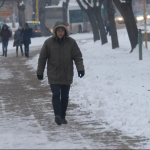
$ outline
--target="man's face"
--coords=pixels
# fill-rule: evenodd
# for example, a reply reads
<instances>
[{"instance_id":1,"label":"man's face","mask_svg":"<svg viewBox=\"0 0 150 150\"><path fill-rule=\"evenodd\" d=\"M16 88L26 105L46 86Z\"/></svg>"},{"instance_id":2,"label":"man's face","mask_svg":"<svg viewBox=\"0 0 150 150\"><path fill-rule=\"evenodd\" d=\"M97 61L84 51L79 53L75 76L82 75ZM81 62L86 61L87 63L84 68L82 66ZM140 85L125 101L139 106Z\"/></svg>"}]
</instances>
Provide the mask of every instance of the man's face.
<instances>
[{"instance_id":1,"label":"man's face","mask_svg":"<svg viewBox=\"0 0 150 150\"><path fill-rule=\"evenodd\" d=\"M63 38L63 37L65 34L65 30L63 29L58 29L56 32L58 38L61 38L59 39Z\"/></svg>"}]
</instances>

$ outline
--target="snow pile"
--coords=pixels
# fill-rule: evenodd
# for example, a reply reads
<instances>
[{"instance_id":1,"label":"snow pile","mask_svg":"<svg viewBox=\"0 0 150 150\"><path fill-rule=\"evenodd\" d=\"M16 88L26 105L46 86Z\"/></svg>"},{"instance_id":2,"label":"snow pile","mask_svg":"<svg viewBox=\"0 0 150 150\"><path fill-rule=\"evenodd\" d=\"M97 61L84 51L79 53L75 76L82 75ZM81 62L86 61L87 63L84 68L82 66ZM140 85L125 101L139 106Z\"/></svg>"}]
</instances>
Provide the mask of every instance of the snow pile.
<instances>
[{"instance_id":1,"label":"snow pile","mask_svg":"<svg viewBox=\"0 0 150 150\"><path fill-rule=\"evenodd\" d=\"M74 82L72 86L71 94L70 99L72 99L75 103L80 104L82 110L91 110L91 114L92 118L101 121L101 120L108 123L110 127L121 130L126 134L133 136L144 136L149 138L150 130L150 103L149 99L150 95L150 87L149 83L150 79L150 64L148 63L150 58L150 52L144 49L144 60L139 62L138 57L138 51L137 49L131 54L128 52L121 49L112 50L110 44L103 45L102 47L100 42L92 43L94 42L90 42L85 44L80 43L80 47L84 56L85 70L86 75L81 79L77 78L77 73L75 70L75 75Z\"/></svg>"}]
</instances>

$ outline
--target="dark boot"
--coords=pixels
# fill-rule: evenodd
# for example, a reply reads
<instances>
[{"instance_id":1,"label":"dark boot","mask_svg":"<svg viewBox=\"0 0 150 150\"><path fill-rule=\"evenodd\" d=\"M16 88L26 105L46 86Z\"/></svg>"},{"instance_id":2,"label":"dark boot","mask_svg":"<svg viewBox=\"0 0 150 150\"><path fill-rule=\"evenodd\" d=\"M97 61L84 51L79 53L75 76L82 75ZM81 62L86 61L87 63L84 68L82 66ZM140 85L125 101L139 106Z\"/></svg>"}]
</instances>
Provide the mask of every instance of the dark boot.
<instances>
[{"instance_id":1,"label":"dark boot","mask_svg":"<svg viewBox=\"0 0 150 150\"><path fill-rule=\"evenodd\" d=\"M62 119L61 117L61 123L63 124L67 124L68 123L66 119L65 118L64 116Z\"/></svg>"},{"instance_id":2,"label":"dark boot","mask_svg":"<svg viewBox=\"0 0 150 150\"><path fill-rule=\"evenodd\" d=\"M18 57L18 51L16 51L16 57Z\"/></svg>"},{"instance_id":3,"label":"dark boot","mask_svg":"<svg viewBox=\"0 0 150 150\"><path fill-rule=\"evenodd\" d=\"M55 116L55 123L56 121L57 125L61 125L62 124L61 119L61 117L59 116Z\"/></svg>"}]
</instances>

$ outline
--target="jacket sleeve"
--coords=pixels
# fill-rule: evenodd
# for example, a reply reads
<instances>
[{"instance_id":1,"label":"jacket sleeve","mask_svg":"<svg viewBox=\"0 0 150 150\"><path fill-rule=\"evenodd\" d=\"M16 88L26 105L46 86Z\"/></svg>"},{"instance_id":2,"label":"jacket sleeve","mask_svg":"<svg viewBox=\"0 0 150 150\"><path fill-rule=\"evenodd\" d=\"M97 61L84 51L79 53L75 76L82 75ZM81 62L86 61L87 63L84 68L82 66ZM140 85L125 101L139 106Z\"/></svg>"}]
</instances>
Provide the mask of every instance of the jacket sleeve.
<instances>
[{"instance_id":1,"label":"jacket sleeve","mask_svg":"<svg viewBox=\"0 0 150 150\"><path fill-rule=\"evenodd\" d=\"M9 38L13 37L12 36L12 33L9 29Z\"/></svg>"},{"instance_id":2,"label":"jacket sleeve","mask_svg":"<svg viewBox=\"0 0 150 150\"><path fill-rule=\"evenodd\" d=\"M14 39L18 39L16 37L16 33L15 31L14 38Z\"/></svg>"},{"instance_id":3,"label":"jacket sleeve","mask_svg":"<svg viewBox=\"0 0 150 150\"><path fill-rule=\"evenodd\" d=\"M37 75L43 75L46 63L46 62L48 58L48 54L47 49L48 51L46 41L42 47L38 61Z\"/></svg>"},{"instance_id":4,"label":"jacket sleeve","mask_svg":"<svg viewBox=\"0 0 150 150\"><path fill-rule=\"evenodd\" d=\"M73 45L72 52L72 58L74 61L78 72L79 71L84 71L84 66L83 61L82 54L75 40Z\"/></svg>"}]
</instances>

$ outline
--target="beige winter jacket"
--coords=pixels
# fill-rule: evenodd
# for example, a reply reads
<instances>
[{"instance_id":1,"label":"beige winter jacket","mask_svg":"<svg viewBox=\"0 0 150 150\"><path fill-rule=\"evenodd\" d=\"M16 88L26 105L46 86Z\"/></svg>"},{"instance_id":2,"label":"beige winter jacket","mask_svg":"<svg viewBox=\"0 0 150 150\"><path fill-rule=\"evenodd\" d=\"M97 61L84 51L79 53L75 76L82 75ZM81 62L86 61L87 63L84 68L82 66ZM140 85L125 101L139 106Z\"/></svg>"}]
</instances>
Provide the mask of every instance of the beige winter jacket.
<instances>
[{"instance_id":1,"label":"beige winter jacket","mask_svg":"<svg viewBox=\"0 0 150 150\"><path fill-rule=\"evenodd\" d=\"M50 38L46 40L41 50L40 57L39 55L37 74L39 75L43 75L46 63L47 61L47 72L48 76L49 84L63 84L70 85L73 81L73 74L74 76L73 69L73 61L74 61L78 72L79 71L83 71L84 69L83 60L81 52L76 42L73 38L69 37L69 32L67 28L63 22L57 22L54 27L53 32L53 37ZM55 34L55 31L57 27L64 27L66 30L67 34L65 39L63 43L61 44L59 43Z\"/></svg>"}]
</instances>

